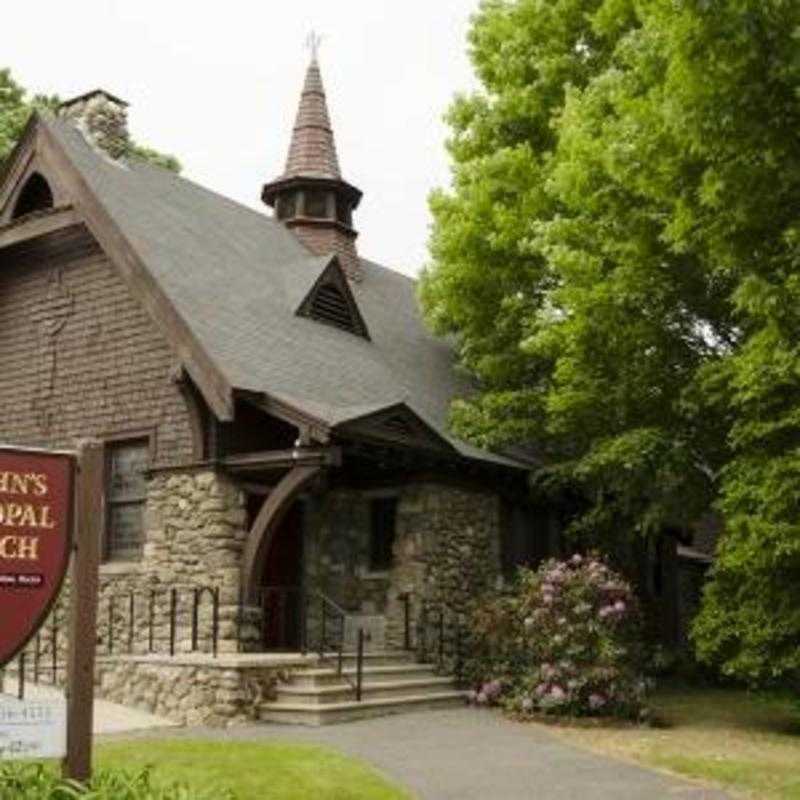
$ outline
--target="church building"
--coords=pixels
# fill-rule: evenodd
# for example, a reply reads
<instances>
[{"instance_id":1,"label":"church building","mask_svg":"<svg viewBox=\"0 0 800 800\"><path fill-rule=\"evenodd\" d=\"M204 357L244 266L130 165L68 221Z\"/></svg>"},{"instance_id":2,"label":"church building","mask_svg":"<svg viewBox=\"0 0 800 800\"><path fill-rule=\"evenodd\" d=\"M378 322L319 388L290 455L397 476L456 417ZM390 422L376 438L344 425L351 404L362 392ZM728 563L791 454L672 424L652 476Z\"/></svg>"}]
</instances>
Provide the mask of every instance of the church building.
<instances>
[{"instance_id":1,"label":"church building","mask_svg":"<svg viewBox=\"0 0 800 800\"><path fill-rule=\"evenodd\" d=\"M317 58L308 65L284 170L262 184L263 214L130 155L125 102L102 90L67 101L56 114L36 113L0 174L0 442L23 446L71 448L84 436L103 440L107 464L98 686L100 694L151 708L183 721L257 718L255 704L274 706L274 679L259 699L255 670L305 661L311 648L354 650L358 631L375 658L414 647L432 618L448 630L474 599L523 564L551 551L552 525L526 498L529 463L477 448L453 436L447 422L450 403L473 389L456 367L451 344L430 334L422 321L413 279L359 255L356 221L362 192L342 176ZM211 613L206 599L192 606L198 590L215 596L213 641L198 632Z\"/></svg>"}]
</instances>

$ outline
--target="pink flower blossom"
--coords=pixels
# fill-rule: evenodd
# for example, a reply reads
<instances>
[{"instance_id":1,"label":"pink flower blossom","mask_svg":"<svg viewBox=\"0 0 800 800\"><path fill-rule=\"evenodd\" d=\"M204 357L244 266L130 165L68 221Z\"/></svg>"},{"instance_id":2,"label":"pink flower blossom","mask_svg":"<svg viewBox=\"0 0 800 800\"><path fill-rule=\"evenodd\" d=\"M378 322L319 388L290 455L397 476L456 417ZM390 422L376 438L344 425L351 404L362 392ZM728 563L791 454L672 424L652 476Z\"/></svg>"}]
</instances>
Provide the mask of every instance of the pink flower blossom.
<instances>
[{"instance_id":1,"label":"pink flower blossom","mask_svg":"<svg viewBox=\"0 0 800 800\"><path fill-rule=\"evenodd\" d=\"M550 696L553 700L558 701L563 700L566 696L564 689L560 686L556 684L551 687L550 692Z\"/></svg>"},{"instance_id":2,"label":"pink flower blossom","mask_svg":"<svg viewBox=\"0 0 800 800\"><path fill-rule=\"evenodd\" d=\"M501 682L494 680L484 684L482 688L482 692L488 700L492 700L499 696L502 690Z\"/></svg>"},{"instance_id":3,"label":"pink flower blossom","mask_svg":"<svg viewBox=\"0 0 800 800\"><path fill-rule=\"evenodd\" d=\"M521 705L523 712L529 712L534 708L534 703L532 699L526 696L522 701Z\"/></svg>"},{"instance_id":4,"label":"pink flower blossom","mask_svg":"<svg viewBox=\"0 0 800 800\"><path fill-rule=\"evenodd\" d=\"M600 694L596 693L592 693L588 699L589 705L592 710L596 710L600 708L606 704L606 700L604 696Z\"/></svg>"},{"instance_id":5,"label":"pink flower blossom","mask_svg":"<svg viewBox=\"0 0 800 800\"><path fill-rule=\"evenodd\" d=\"M624 601L618 600L614 605L614 609L619 613L624 613L626 609L626 605Z\"/></svg>"}]
</instances>

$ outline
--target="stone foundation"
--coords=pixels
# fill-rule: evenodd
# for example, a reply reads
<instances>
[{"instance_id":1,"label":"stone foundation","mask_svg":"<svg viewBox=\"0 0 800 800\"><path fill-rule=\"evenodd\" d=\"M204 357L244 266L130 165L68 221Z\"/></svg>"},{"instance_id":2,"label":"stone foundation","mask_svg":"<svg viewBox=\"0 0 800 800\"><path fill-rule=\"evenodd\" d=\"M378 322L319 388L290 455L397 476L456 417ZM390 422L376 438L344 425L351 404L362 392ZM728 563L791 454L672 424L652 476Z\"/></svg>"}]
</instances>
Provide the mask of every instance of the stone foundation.
<instances>
[{"instance_id":1,"label":"stone foundation","mask_svg":"<svg viewBox=\"0 0 800 800\"><path fill-rule=\"evenodd\" d=\"M121 656L99 659L96 671L96 693L98 697L164 717L183 725L227 726L258 720L261 703L274 699L276 683L290 667L308 665L309 660L298 657L293 658L241 656L222 656L215 660L207 656Z\"/></svg>"}]
</instances>

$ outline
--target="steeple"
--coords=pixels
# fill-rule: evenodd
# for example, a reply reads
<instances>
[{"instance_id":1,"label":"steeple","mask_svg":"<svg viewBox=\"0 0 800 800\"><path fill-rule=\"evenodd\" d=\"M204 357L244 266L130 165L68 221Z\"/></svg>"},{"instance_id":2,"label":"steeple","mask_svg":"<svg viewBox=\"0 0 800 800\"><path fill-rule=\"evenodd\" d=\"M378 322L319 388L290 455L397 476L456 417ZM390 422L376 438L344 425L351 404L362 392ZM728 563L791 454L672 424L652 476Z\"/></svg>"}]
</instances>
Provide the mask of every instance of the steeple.
<instances>
[{"instance_id":1,"label":"steeple","mask_svg":"<svg viewBox=\"0 0 800 800\"><path fill-rule=\"evenodd\" d=\"M275 210L275 216L294 232L311 251L320 255L335 253L350 280L360 280L361 268L355 245L357 234L352 225L352 212L361 200L362 192L342 179L315 43L312 39L312 57L307 69L284 172L281 176L265 185L262 194L263 201Z\"/></svg>"}]
</instances>

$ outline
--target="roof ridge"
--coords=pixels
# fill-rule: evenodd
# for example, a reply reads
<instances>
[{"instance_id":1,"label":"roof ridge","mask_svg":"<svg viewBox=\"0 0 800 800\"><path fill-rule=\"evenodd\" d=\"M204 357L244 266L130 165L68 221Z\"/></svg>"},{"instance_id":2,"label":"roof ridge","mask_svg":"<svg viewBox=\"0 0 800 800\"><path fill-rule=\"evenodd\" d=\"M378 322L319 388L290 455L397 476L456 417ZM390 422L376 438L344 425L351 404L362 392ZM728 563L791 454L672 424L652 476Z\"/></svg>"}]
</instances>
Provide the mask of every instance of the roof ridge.
<instances>
[{"instance_id":1,"label":"roof ridge","mask_svg":"<svg viewBox=\"0 0 800 800\"><path fill-rule=\"evenodd\" d=\"M177 173L162 166L154 163L135 153L129 153L124 156L124 162L129 165L139 166L159 173L163 176L182 183L213 197L223 201L236 208L249 212L274 227L284 229L273 217L263 212L259 208L253 207L209 187L181 173ZM91 145L79 129L48 110L44 110L40 115L45 123L49 125L53 123L79 135L90 151L94 151ZM93 153L98 159L102 158L95 152Z\"/></svg>"}]
</instances>

